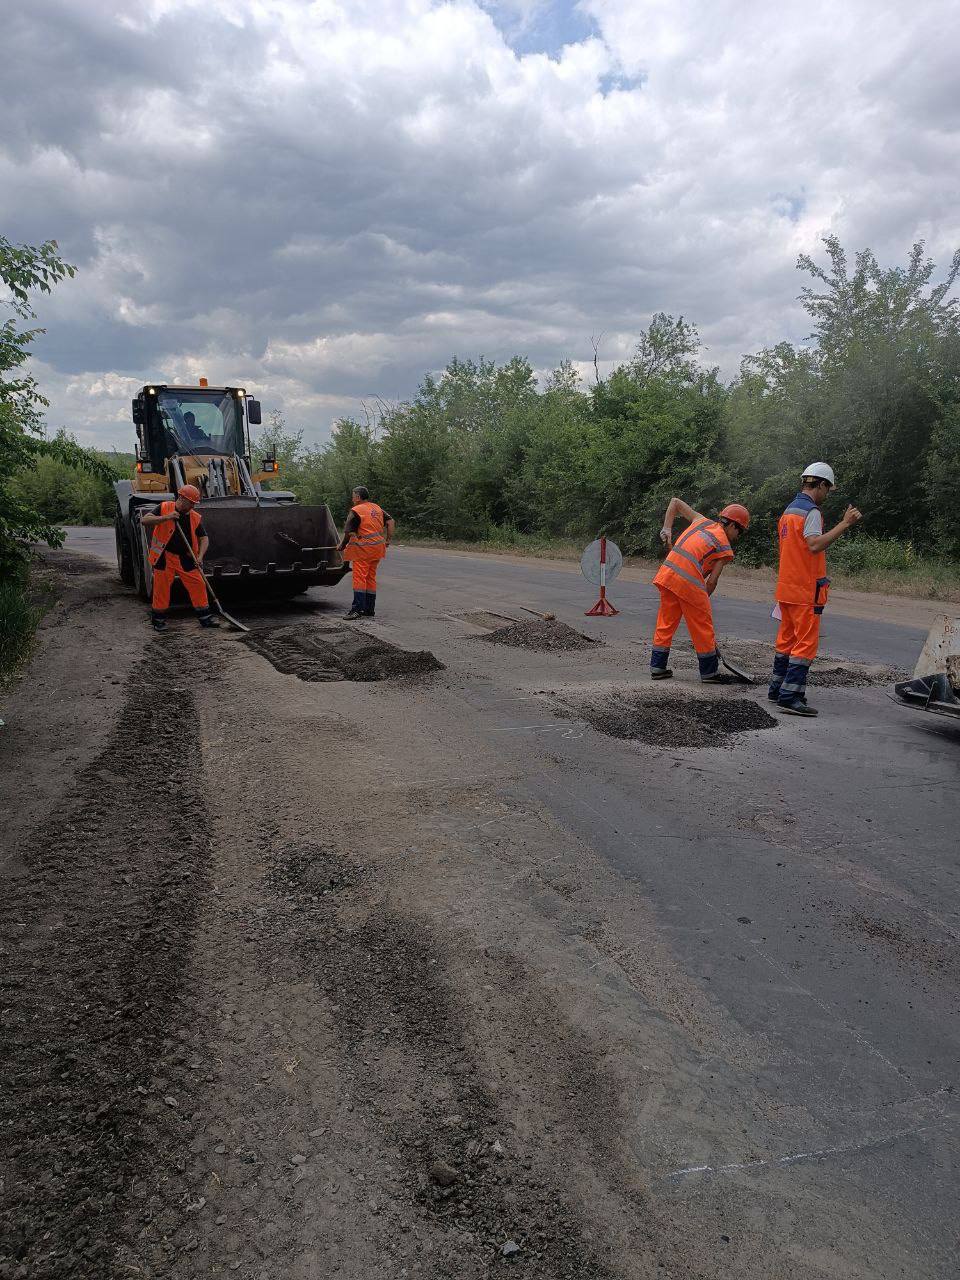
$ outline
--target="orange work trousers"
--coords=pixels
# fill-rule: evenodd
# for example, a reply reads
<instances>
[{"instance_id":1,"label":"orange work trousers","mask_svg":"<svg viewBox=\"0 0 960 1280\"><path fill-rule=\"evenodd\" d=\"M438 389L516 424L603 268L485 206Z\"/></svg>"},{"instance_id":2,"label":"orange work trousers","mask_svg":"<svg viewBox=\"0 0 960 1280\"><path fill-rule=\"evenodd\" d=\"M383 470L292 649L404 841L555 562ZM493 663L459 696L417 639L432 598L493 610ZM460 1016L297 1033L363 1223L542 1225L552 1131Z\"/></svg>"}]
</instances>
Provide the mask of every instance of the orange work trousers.
<instances>
[{"instance_id":1,"label":"orange work trousers","mask_svg":"<svg viewBox=\"0 0 960 1280\"><path fill-rule=\"evenodd\" d=\"M651 653L651 665L653 669L666 669L672 641L681 619L685 622L697 654L701 677L715 674L719 665L710 599L705 592L693 598L682 598L666 587L658 585L661 602L657 618Z\"/></svg>"},{"instance_id":2,"label":"orange work trousers","mask_svg":"<svg viewBox=\"0 0 960 1280\"><path fill-rule=\"evenodd\" d=\"M152 603L152 609L155 614L163 613L169 608L171 592L175 580L179 577L187 592L191 603L197 611L205 611L209 609L208 595L204 581L198 569L185 567L178 555L164 552L163 568L154 568Z\"/></svg>"},{"instance_id":3,"label":"orange work trousers","mask_svg":"<svg viewBox=\"0 0 960 1280\"><path fill-rule=\"evenodd\" d=\"M667 588L660 586L659 590L661 599L653 642L654 649L670 649L672 640L681 620L685 621L697 654L713 654L716 650L715 632L709 598L704 591L702 598L690 599L681 598Z\"/></svg>"},{"instance_id":4,"label":"orange work trousers","mask_svg":"<svg viewBox=\"0 0 960 1280\"><path fill-rule=\"evenodd\" d=\"M799 659L809 665L817 657L821 619L821 614L815 613L813 605L778 602L781 618L776 641L776 651L780 654Z\"/></svg>"},{"instance_id":5,"label":"orange work trousers","mask_svg":"<svg viewBox=\"0 0 960 1280\"><path fill-rule=\"evenodd\" d=\"M358 558L351 558L352 570L352 583L354 592L367 592L372 593L376 592L377 567L383 557L371 558Z\"/></svg>"}]
</instances>

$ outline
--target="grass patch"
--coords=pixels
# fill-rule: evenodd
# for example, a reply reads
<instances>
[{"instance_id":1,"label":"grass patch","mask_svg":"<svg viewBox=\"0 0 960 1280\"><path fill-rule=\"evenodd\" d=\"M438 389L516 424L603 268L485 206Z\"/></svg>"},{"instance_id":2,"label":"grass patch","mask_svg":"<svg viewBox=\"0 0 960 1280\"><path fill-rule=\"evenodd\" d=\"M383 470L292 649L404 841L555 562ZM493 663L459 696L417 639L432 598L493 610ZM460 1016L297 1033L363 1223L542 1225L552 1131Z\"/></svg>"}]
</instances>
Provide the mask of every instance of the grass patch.
<instances>
[{"instance_id":1,"label":"grass patch","mask_svg":"<svg viewBox=\"0 0 960 1280\"><path fill-rule=\"evenodd\" d=\"M52 598L52 585L39 571L31 570L11 577L0 584L0 681L6 680L22 663L29 654L37 626Z\"/></svg>"}]
</instances>

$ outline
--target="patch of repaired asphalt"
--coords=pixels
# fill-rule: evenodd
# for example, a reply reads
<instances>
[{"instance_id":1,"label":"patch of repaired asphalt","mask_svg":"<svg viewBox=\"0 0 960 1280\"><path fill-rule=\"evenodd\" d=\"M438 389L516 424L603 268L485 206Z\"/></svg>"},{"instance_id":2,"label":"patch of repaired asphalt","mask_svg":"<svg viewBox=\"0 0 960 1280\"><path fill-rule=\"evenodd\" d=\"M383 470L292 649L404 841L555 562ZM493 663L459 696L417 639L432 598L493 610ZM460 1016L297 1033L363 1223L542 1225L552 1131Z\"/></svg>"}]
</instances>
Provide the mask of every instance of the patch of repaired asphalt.
<instances>
[{"instance_id":1,"label":"patch of repaired asphalt","mask_svg":"<svg viewBox=\"0 0 960 1280\"><path fill-rule=\"evenodd\" d=\"M280 672L310 682L346 681L364 682L423 676L443 670L444 666L432 652L403 650L363 630L345 627L328 628L316 626L279 626L253 630L240 641L265 658Z\"/></svg>"},{"instance_id":2,"label":"patch of repaired asphalt","mask_svg":"<svg viewBox=\"0 0 960 1280\"><path fill-rule=\"evenodd\" d=\"M601 642L591 638L556 620L543 620L519 621L511 625L499 628L480 638L484 642L515 647L537 652L575 651L594 648Z\"/></svg>"},{"instance_id":3,"label":"patch of repaired asphalt","mask_svg":"<svg viewBox=\"0 0 960 1280\"><path fill-rule=\"evenodd\" d=\"M633 691L622 691L580 698L559 708L556 714L584 721L599 732L618 739L637 741L656 746L701 748L722 746L735 734L775 727L778 722L757 702L751 699L718 698L711 699L670 696L659 698Z\"/></svg>"}]
</instances>

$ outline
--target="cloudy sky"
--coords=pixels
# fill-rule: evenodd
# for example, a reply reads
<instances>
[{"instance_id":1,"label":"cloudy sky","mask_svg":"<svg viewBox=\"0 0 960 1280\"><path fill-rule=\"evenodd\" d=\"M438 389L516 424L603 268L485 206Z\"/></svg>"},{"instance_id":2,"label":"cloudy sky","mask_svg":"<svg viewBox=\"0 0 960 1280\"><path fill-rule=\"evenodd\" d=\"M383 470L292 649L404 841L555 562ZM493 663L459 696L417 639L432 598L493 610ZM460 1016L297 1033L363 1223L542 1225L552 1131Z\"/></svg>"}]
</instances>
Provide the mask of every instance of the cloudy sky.
<instances>
[{"instance_id":1,"label":"cloudy sky","mask_svg":"<svg viewBox=\"0 0 960 1280\"><path fill-rule=\"evenodd\" d=\"M363 398L403 399L452 356L525 354L543 371L567 356L588 366L594 333L607 363L624 356L655 309L697 321L710 359L732 375L742 353L807 332L797 306L796 256L832 229L850 249L870 245L886 261L901 261L917 237L942 264L960 243L960 7L955 0L229 0L31 0L4 10L0 86L0 231L16 242L56 238L79 274L38 308L49 332L38 343L37 373L50 399L49 425L67 425L85 442L130 447L129 396L146 380L243 383L316 440Z\"/></svg>"}]
</instances>

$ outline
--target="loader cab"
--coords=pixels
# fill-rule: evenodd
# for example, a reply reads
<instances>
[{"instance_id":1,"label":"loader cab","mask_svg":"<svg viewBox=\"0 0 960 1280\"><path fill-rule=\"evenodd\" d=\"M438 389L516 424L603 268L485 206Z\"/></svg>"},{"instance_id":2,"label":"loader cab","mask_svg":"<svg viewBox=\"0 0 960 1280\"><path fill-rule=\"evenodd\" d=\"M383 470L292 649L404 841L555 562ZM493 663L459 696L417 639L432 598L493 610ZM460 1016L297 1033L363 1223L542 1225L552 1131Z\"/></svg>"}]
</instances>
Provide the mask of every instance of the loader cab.
<instances>
[{"instance_id":1,"label":"loader cab","mask_svg":"<svg viewBox=\"0 0 960 1280\"><path fill-rule=\"evenodd\" d=\"M246 487L242 473L249 477L250 453L248 425L259 425L261 419L259 402L247 396L243 388L224 388L147 385L133 401L132 414L138 437L137 469L140 486L146 489L176 487L176 482L198 482L206 494L209 482L213 491L225 496L229 493L242 493Z\"/></svg>"}]
</instances>

